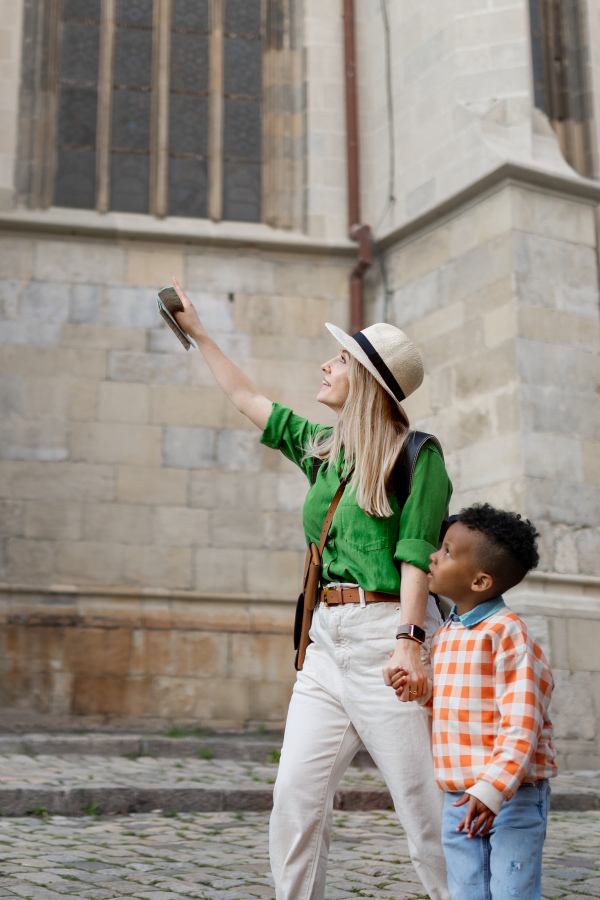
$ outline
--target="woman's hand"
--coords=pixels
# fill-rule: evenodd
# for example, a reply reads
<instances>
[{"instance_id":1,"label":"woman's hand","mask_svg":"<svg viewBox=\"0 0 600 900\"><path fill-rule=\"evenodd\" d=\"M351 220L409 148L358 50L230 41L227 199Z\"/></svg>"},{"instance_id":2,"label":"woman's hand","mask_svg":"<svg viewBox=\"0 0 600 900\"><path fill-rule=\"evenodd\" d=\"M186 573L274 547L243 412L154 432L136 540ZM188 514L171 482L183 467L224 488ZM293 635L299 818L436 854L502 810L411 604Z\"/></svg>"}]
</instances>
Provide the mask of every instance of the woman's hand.
<instances>
[{"instance_id":1,"label":"woman's hand","mask_svg":"<svg viewBox=\"0 0 600 900\"><path fill-rule=\"evenodd\" d=\"M421 659L420 644L413 640L405 638L396 639L396 646L390 657L390 661L383 668L383 676L385 684L394 688L399 700L407 702L419 699L426 696L429 691L427 675Z\"/></svg>"},{"instance_id":2,"label":"woman's hand","mask_svg":"<svg viewBox=\"0 0 600 900\"><path fill-rule=\"evenodd\" d=\"M180 327L190 335L197 343L199 338L207 335L194 306L187 296L175 277L173 277L173 285L184 307L184 312L178 312L174 314L176 320Z\"/></svg>"}]
</instances>

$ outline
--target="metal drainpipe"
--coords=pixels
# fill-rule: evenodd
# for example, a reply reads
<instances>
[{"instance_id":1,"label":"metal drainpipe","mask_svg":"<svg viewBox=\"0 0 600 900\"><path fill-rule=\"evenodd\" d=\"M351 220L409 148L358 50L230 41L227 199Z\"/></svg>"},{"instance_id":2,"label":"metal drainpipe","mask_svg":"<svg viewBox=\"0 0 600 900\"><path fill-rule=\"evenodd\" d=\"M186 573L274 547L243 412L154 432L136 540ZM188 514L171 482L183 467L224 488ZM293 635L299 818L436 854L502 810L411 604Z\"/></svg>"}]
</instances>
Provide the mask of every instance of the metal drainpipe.
<instances>
[{"instance_id":1,"label":"metal drainpipe","mask_svg":"<svg viewBox=\"0 0 600 900\"><path fill-rule=\"evenodd\" d=\"M359 331L363 326L362 276L373 262L373 255L370 226L360 224L360 214L357 105L355 39L354 0L343 0L345 72L346 130L348 192L348 224L350 237L358 243L358 254L356 263L350 277L350 324L351 334Z\"/></svg>"}]
</instances>

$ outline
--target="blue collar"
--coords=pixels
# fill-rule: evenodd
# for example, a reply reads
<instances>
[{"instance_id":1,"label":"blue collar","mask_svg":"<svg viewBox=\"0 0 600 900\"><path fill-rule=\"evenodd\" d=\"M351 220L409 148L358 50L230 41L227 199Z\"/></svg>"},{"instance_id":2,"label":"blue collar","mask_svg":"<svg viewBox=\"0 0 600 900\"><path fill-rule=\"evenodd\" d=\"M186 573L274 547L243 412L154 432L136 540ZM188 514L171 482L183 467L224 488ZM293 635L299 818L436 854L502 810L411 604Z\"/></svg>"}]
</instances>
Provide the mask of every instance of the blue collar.
<instances>
[{"instance_id":1,"label":"blue collar","mask_svg":"<svg viewBox=\"0 0 600 900\"><path fill-rule=\"evenodd\" d=\"M473 609L460 616L456 614L456 605L453 606L446 622L458 622L465 627L473 627L492 615L507 607L501 595L500 597L493 598L480 604Z\"/></svg>"}]
</instances>

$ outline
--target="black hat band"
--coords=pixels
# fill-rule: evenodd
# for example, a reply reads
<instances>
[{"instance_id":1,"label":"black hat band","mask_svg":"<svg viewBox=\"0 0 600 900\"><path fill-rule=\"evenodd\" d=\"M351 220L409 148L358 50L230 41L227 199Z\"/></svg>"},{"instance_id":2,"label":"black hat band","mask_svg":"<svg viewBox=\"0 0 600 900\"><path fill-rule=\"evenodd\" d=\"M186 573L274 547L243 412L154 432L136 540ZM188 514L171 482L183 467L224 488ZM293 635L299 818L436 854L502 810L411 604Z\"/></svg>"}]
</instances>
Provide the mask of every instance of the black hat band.
<instances>
[{"instance_id":1,"label":"black hat band","mask_svg":"<svg viewBox=\"0 0 600 900\"><path fill-rule=\"evenodd\" d=\"M400 386L383 360L372 344L366 337L362 331L360 331L351 336L356 341L380 374L385 383L396 399L400 402L405 399L405 395Z\"/></svg>"}]
</instances>

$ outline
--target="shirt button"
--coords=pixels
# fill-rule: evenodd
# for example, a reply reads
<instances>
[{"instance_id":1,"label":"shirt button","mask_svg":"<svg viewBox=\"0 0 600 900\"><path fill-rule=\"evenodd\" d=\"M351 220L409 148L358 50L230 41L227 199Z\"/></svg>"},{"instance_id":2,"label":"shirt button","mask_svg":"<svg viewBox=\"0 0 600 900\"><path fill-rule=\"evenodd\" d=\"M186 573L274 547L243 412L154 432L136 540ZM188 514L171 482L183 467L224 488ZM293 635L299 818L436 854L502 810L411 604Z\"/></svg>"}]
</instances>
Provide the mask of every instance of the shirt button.
<instances>
[{"instance_id":1,"label":"shirt button","mask_svg":"<svg viewBox=\"0 0 600 900\"><path fill-rule=\"evenodd\" d=\"M331 548L334 546L334 542L333 538L328 538L326 542L326 546L329 548Z\"/></svg>"}]
</instances>

